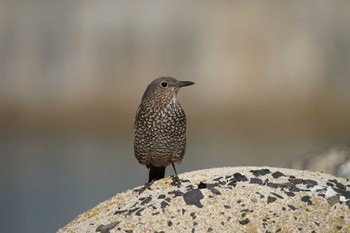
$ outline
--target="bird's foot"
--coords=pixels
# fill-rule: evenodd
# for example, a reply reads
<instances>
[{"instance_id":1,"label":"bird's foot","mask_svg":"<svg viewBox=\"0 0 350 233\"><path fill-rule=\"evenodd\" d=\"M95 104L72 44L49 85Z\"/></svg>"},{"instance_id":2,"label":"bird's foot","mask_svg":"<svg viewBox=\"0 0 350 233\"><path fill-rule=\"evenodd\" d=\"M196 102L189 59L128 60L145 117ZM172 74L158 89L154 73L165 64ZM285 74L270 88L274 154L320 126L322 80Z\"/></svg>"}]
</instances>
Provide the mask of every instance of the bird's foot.
<instances>
[{"instance_id":1,"label":"bird's foot","mask_svg":"<svg viewBox=\"0 0 350 233\"><path fill-rule=\"evenodd\" d=\"M180 187L182 182L185 182L185 180L181 180L178 176L171 176L172 180L173 180L171 184L173 186Z\"/></svg>"},{"instance_id":2,"label":"bird's foot","mask_svg":"<svg viewBox=\"0 0 350 233\"><path fill-rule=\"evenodd\" d=\"M140 194L146 190L146 189L151 190L151 185L155 182L153 181L145 183L145 185L138 189L133 190L133 192L138 192L136 193Z\"/></svg>"}]
</instances>

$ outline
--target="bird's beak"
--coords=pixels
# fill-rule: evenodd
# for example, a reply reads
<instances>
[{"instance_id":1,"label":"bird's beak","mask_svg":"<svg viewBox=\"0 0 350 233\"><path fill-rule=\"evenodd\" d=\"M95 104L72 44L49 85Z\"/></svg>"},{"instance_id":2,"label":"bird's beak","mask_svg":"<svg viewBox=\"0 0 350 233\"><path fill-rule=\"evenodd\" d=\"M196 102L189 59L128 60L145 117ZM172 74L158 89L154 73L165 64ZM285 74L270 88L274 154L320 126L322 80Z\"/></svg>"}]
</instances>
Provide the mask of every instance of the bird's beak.
<instances>
[{"instance_id":1,"label":"bird's beak","mask_svg":"<svg viewBox=\"0 0 350 233\"><path fill-rule=\"evenodd\" d=\"M180 88L183 87L195 84L194 82L190 81L179 81L177 86Z\"/></svg>"}]
</instances>

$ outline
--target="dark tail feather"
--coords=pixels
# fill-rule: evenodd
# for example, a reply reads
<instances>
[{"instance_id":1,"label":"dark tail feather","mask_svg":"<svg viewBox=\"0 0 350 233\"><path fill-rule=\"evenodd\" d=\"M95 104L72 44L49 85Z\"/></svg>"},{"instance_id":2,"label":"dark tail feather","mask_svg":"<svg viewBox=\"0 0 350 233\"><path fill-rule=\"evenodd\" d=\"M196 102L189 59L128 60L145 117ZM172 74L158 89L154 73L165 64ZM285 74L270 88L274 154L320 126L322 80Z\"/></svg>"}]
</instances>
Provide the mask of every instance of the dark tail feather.
<instances>
[{"instance_id":1,"label":"dark tail feather","mask_svg":"<svg viewBox=\"0 0 350 233\"><path fill-rule=\"evenodd\" d=\"M164 178L165 174L165 171L166 167L155 167L151 166L147 168L149 168L149 178L148 182L154 181L157 180Z\"/></svg>"}]
</instances>

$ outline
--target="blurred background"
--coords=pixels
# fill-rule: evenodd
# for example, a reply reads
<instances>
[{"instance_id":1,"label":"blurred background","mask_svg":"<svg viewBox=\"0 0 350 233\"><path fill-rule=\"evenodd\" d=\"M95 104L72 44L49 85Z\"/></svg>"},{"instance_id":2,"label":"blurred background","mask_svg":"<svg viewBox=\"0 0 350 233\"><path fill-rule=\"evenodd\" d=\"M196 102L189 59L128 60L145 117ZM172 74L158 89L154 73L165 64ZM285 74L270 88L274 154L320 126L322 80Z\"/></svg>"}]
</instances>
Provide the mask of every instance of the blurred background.
<instances>
[{"instance_id":1,"label":"blurred background","mask_svg":"<svg viewBox=\"0 0 350 233\"><path fill-rule=\"evenodd\" d=\"M133 125L135 113L145 88L155 78L166 74L182 80L191 80L197 84L180 90L178 97L188 117L188 147L182 164L177 166L179 173L207 168L226 166L288 166L289 161L307 153L338 145L347 145L350 140L350 1L219 1L153 1L68 0L56 1L18 1L2 0L0 4L0 178L1 232L54 232L81 213L119 192L144 184L147 174L146 168L138 164L133 153ZM170 166L166 174L174 174Z\"/></svg>"}]
</instances>

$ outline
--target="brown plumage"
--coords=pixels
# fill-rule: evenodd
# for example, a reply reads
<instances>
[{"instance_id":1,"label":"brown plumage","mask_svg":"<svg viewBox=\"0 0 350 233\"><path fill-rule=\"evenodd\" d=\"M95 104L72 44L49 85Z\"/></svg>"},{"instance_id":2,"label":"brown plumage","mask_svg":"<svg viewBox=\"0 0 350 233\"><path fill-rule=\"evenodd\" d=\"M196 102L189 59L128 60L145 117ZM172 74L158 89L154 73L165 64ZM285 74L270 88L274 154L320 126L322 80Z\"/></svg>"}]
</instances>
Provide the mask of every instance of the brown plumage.
<instances>
[{"instance_id":1,"label":"brown plumage","mask_svg":"<svg viewBox=\"0 0 350 233\"><path fill-rule=\"evenodd\" d=\"M172 77L161 77L150 83L145 91L140 105L137 110L135 121L135 134L134 149L135 155L139 163L146 165L149 170L149 177L148 182L160 179L164 177L165 169L168 165L172 164L177 177L177 173L173 162L180 163L184 155L186 147L186 115L176 98L178 90L182 87L194 84L192 81L179 81Z\"/></svg>"}]
</instances>

